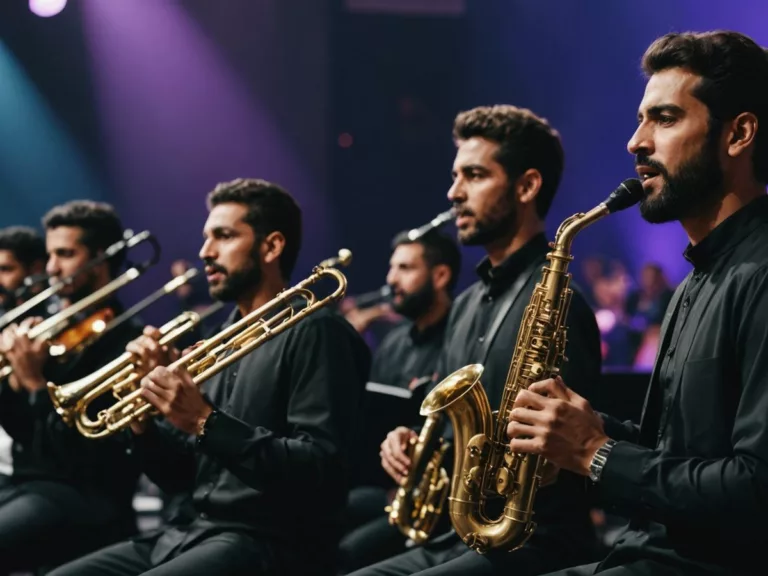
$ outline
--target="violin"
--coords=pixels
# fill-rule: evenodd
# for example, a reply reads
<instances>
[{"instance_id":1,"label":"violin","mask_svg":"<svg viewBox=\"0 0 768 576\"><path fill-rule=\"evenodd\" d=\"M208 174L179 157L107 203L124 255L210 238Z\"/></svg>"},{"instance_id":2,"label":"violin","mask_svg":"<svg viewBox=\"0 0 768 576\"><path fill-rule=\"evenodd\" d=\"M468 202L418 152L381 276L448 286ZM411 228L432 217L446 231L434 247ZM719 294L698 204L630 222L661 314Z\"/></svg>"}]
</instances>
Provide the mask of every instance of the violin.
<instances>
[{"instance_id":1,"label":"violin","mask_svg":"<svg viewBox=\"0 0 768 576\"><path fill-rule=\"evenodd\" d=\"M53 339L49 348L49 353L51 357L62 359L63 356L78 353L103 334L108 325L115 317L115 311L109 306L96 310L63 331Z\"/></svg>"}]
</instances>

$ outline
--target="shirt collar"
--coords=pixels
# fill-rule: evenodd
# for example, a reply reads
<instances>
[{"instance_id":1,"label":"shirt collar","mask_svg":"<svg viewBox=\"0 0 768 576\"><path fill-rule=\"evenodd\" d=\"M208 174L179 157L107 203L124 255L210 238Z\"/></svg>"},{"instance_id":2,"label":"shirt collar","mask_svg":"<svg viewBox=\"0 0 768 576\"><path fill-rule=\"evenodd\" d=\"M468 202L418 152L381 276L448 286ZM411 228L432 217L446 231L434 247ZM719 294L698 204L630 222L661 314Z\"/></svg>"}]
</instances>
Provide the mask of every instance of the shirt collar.
<instances>
[{"instance_id":1,"label":"shirt collar","mask_svg":"<svg viewBox=\"0 0 768 576\"><path fill-rule=\"evenodd\" d=\"M495 287L505 286L512 283L516 277L532 263L541 258L542 254L546 254L549 249L549 244L545 234L541 233L533 237L522 247L510 255L496 267L492 266L487 256L477 265L476 272L486 286Z\"/></svg>"},{"instance_id":2,"label":"shirt collar","mask_svg":"<svg viewBox=\"0 0 768 576\"><path fill-rule=\"evenodd\" d=\"M689 244L682 255L697 269L707 268L721 257L733 250L742 240L748 236L757 225L764 221L768 213L768 196L762 196L744 206L715 227L703 240L694 246Z\"/></svg>"}]
</instances>

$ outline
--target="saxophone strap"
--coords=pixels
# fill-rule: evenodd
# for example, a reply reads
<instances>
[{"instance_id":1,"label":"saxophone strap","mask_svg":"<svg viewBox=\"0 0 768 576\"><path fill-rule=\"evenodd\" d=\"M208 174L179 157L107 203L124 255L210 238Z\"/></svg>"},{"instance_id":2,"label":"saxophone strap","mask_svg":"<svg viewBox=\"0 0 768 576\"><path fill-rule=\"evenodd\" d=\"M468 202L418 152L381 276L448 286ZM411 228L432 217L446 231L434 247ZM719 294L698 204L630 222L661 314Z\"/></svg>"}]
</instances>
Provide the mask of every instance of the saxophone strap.
<instances>
[{"instance_id":1,"label":"saxophone strap","mask_svg":"<svg viewBox=\"0 0 768 576\"><path fill-rule=\"evenodd\" d=\"M491 326L485 336L483 344L482 357L478 362L485 364L492 344L499 330L501 325L524 288L532 277L534 273L541 269L542 264L542 260L537 259L521 272L514 281L508 290L504 292L501 298L501 304Z\"/></svg>"}]
</instances>

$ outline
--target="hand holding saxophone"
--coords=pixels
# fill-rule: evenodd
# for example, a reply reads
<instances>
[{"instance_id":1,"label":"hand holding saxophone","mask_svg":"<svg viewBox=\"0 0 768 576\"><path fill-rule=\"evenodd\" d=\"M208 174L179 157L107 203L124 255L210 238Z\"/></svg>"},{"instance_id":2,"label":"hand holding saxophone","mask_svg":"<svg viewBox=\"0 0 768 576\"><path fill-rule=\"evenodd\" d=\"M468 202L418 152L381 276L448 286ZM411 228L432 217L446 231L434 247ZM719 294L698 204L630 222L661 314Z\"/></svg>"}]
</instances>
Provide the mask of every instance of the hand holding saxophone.
<instances>
[{"instance_id":1,"label":"hand holding saxophone","mask_svg":"<svg viewBox=\"0 0 768 576\"><path fill-rule=\"evenodd\" d=\"M382 468L399 484L408 473L411 464L411 460L406 453L406 449L411 439L415 439L419 437L412 429L401 426L390 432L382 443L380 452Z\"/></svg>"},{"instance_id":2,"label":"hand holding saxophone","mask_svg":"<svg viewBox=\"0 0 768 576\"><path fill-rule=\"evenodd\" d=\"M592 408L588 401L567 387L560 376L534 383L528 389L520 391L510 412L507 434L511 440L510 447L513 452L537 454L542 456L558 467L585 476L589 475L592 457L608 438L604 432L602 419Z\"/></svg>"},{"instance_id":3,"label":"hand holding saxophone","mask_svg":"<svg viewBox=\"0 0 768 576\"><path fill-rule=\"evenodd\" d=\"M182 365L172 369L161 366L157 366L141 382L141 396L153 406L175 427L188 434L196 434L199 430L201 425L213 410L211 406L204 398L200 390L187 370Z\"/></svg>"},{"instance_id":4,"label":"hand holding saxophone","mask_svg":"<svg viewBox=\"0 0 768 576\"><path fill-rule=\"evenodd\" d=\"M41 322L41 318L31 317L25 319L18 325L12 324L3 331L0 340L0 351L14 370L9 377L9 383L14 390L18 391L23 388L30 392L46 388L47 381L43 375L43 367L48 357L48 343L37 339L30 339L28 333L30 329Z\"/></svg>"}]
</instances>

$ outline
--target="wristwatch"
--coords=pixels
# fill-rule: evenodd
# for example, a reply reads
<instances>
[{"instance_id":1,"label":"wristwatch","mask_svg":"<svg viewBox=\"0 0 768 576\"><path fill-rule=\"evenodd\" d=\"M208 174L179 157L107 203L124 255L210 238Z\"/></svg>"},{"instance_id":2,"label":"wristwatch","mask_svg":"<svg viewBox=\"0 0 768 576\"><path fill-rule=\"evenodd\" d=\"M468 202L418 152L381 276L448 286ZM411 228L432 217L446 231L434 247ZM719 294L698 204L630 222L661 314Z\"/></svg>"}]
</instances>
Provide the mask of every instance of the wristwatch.
<instances>
[{"instance_id":1,"label":"wristwatch","mask_svg":"<svg viewBox=\"0 0 768 576\"><path fill-rule=\"evenodd\" d=\"M613 447L617 442L609 438L597 451L594 455L590 463L589 470L589 478L594 482L598 482L601 475L609 454Z\"/></svg>"}]
</instances>

